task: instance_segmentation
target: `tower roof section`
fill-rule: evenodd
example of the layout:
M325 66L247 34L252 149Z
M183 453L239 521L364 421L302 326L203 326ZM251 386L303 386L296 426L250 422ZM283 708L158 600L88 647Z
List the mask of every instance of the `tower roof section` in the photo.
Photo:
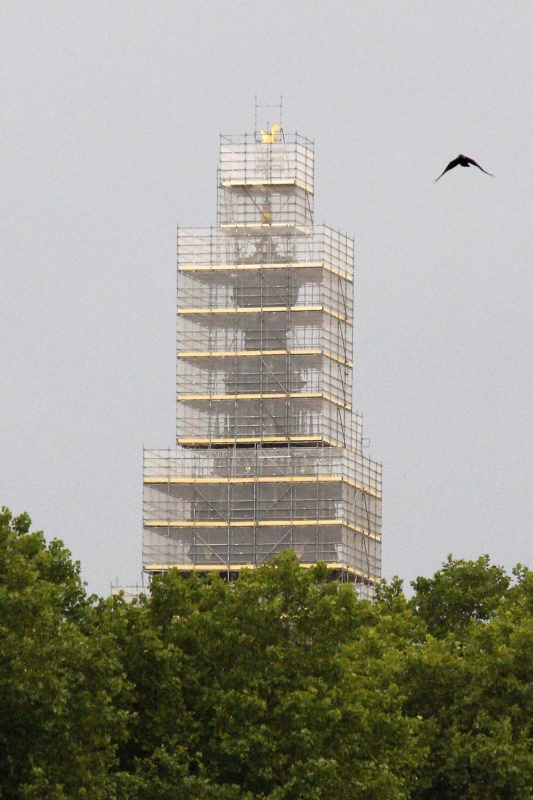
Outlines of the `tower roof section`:
M220 153L219 186L228 188L260 186L269 187L297 187L313 195L314 187L314 145L312 141L297 133L287 135L281 128L278 133L260 132L252 134L230 135L220 135ZM272 126L271 131L277 126Z

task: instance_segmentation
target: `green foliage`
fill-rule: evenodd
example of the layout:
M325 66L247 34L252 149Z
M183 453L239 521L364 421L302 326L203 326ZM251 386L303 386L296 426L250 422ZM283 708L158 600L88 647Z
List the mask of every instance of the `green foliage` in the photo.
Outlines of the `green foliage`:
M58 540L47 545L42 533L29 533L30 519L26 514L15 518L4 508L0 516L0 796L7 798L106 798L113 781L110 773L124 720L114 707L114 699L121 690L121 671L113 644L91 621L91 607L80 580L78 567Z
M145 781L156 771L171 769L175 788L187 775L187 796L242 798L315 798L404 797L403 784L412 767L410 751L411 723L402 717L400 699L394 689L388 694L378 691L382 646L362 646L364 654L350 651L363 636L375 640L376 614L369 603L359 602L351 586L330 582L322 566L312 570L301 569L293 553L288 553L254 572L247 572L233 585L219 579L184 579L174 572L154 581L151 601L146 605L161 641L174 659L173 686L162 687L159 700L144 709L140 727L161 734L151 739L152 752L136 758L137 777ZM169 715L166 723L159 718L162 711Z
M510 579L501 567L490 565L488 556L484 555L474 562L455 560L450 556L441 570L436 573L433 579L429 579L420 577L412 583L416 593L412 604L417 613L426 623L429 632L437 636L445 635L452 630L457 633L472 621L487 621L492 618L501 599L509 589Z
M533 619L531 603L532 574L523 569L517 571L518 583L510 589L510 580L501 568L490 565L485 555L475 562L454 561L450 558L433 580L418 579L414 585L418 593L411 603L416 615L420 615L434 635L428 635L422 646L410 650L402 664L402 680L410 687L405 712L421 718L420 739L428 754L422 764L413 798L471 798L475 800L498 800L502 798L531 798L533 794Z
M519 565L511 578L485 556L473 562L448 560L432 579L417 578L412 599L406 599L400 579L378 586L375 603L359 601L351 586L332 582L324 565L304 570L290 551L254 571L245 571L234 585L217 578L182 578L176 571L154 579L151 596L130 605L120 598L87 598L76 565L60 542L47 543L41 533L31 533L27 514L14 519L4 508L0 524L0 798L27 800L35 798L117 800L337 800L524 799L533 798L533 574Z

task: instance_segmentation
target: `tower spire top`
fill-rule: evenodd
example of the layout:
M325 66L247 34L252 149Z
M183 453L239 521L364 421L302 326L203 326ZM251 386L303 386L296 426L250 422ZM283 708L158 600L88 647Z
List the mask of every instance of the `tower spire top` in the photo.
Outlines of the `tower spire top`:
M259 134L259 125L262 125L266 123L266 129L270 131L271 123L279 125L280 130L283 128L283 97L280 93L279 103L269 104L262 104L258 102L258 95L256 93L255 95L254 133ZM277 111L276 118L272 122L269 118L275 109ZM267 119L259 121L259 116L265 117Z

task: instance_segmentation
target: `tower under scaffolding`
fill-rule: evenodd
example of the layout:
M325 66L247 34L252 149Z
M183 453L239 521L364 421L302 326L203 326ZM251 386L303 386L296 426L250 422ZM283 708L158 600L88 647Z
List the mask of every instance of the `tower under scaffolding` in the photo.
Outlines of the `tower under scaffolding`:
M370 596L381 569L381 466L363 455L362 418L353 408L353 240L331 228L313 225L314 177L314 143L298 134L286 135L278 124L253 134L221 136L218 181L218 227L178 230L177 354L177 448L169 450L144 450L143 570L151 574L175 568L183 572L218 572L233 579L243 568L255 568L283 550L292 549L303 566L325 561L340 580L353 582L364 596Z

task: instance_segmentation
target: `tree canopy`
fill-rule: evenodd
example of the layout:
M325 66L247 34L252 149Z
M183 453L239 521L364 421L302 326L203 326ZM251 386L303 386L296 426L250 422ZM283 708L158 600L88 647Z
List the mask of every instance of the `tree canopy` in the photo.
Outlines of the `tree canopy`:
M154 578L149 596L129 604L122 598L87 597L78 566L61 543L30 531L30 519L2 509L0 527L0 798L28 798L132 800L353 800L455 798L485 800L533 797L533 574L522 566L509 575L484 556L475 561L449 559L431 579L418 577L408 598L399 579L380 585L374 603L359 600L352 586L331 581L325 565L303 570L290 551L254 571L245 571L233 585L219 578L183 578L176 571Z

